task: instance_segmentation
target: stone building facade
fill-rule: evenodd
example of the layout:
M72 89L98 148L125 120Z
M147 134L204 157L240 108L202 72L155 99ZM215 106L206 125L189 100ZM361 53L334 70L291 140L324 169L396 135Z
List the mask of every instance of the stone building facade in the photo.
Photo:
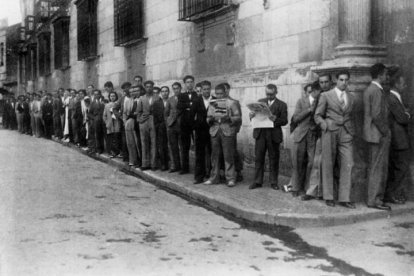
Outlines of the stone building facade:
M343 68L351 69L351 89L359 97L370 80L368 67L379 61L389 64L397 64L402 67L408 79L409 91L413 91L414 37L414 1L408 0L209 0L202 1L168 0L77 0L21 0L23 25L35 24L22 47L19 80L20 91L35 91L41 89L52 91L60 87L85 88L89 83L101 88L106 81L111 81L118 87L125 81L131 81L136 74L153 80L159 85L169 85L188 74L196 75L196 81L207 79L215 84L227 80L233 87L231 93L243 106L264 96L264 84L275 83L278 87L278 97L288 104L289 118L293 113L296 101L301 97L304 84L316 79L316 73L328 71L333 74ZM254 143L248 117L248 110L243 109L243 127L239 135L240 147L245 154L245 164L253 164ZM361 139L357 138L356 154L357 166L355 174L357 186L365 176L364 145ZM284 129L284 148L288 149L292 145L288 125ZM289 174L289 155L285 150L282 165L284 173ZM49 13L38 18L39 8L43 5L50 5ZM407 92L404 99L411 105L413 97ZM356 125L362 126L360 116ZM30 16L35 16L31 24ZM132 38L127 36L133 32Z

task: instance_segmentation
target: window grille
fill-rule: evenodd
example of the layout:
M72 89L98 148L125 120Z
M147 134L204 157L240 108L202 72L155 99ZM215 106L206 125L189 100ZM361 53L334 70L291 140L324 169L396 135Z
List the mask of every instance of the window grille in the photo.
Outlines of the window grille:
M136 41L143 38L144 29L143 22L143 0L114 0L114 6L115 46L122 46L128 43Z
M55 63L54 68L57 69L63 69L69 67L69 52L70 54L69 47L70 47L69 42L69 33L70 21L69 17L62 17L54 21L53 25L54 29L54 59Z
M188 21L192 21L200 16L204 13L213 12L223 8L232 6L232 0L179 0L179 20Z
M78 60L83 60L92 58L97 56L97 0L79 0L75 3L77 6L77 27L78 35L77 39L78 43Z

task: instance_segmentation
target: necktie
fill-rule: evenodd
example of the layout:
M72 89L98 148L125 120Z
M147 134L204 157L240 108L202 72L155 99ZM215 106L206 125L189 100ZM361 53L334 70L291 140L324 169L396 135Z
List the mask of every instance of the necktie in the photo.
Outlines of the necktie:
M346 106L345 97L345 92L343 91L341 91L340 100L342 109L343 107L343 110Z

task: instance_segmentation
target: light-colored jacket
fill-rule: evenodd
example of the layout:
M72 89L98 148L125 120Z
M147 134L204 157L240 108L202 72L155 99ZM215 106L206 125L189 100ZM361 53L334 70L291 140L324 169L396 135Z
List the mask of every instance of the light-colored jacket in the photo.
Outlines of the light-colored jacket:
M113 102L111 102L107 104L106 103L103 115L103 120L106 126L106 129L108 134L115 133L119 133L120 131L120 118L116 115L117 113L112 111L115 105Z
M209 132L212 137L216 136L220 128L224 136L233 136L237 134L238 127L241 122L241 115L238 108L237 104L234 100L226 99L226 105L227 115L230 119L230 121L218 122L217 119L213 119L217 116L215 114L216 108L212 105L209 106L207 116L207 122L210 122L210 128Z

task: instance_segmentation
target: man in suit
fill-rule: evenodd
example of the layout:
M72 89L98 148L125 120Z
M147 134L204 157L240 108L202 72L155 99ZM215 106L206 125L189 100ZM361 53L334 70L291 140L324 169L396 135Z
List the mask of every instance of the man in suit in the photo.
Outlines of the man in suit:
M55 99L54 97L53 104L53 120L54 136L59 139L61 139L63 136L62 132L61 117L62 102L60 97L59 92L56 92Z
M253 136L255 140L255 171L254 182L249 187L249 189L254 189L262 187L264 174L266 151L269 155L270 169L270 184L273 189L279 190L278 181L280 149L280 144L283 140L283 135L281 127L288 123L287 114L287 104L276 98L277 90L277 86L273 84L268 84L266 87L266 98L260 99L259 102L264 103L268 106L272 115L268 118L273 122L273 128L255 128L253 132ZM257 114L251 112L249 115L251 120Z
M327 206L335 207L334 194L334 169L335 161L339 159L340 169L340 174L338 190L338 197L339 205L348 208L355 208L355 204L350 201L351 187L351 177L353 165L353 143L354 127L351 118L354 102L353 96L347 91L350 75L348 71L344 70L337 73L337 83L335 88L325 93L321 94L317 108L314 117L315 121L321 129L322 133L322 171L323 193L323 198L326 202Z
M165 115L167 127L167 131L168 141L172 164L171 163L170 173L181 171L181 164L179 144L180 138L180 127L177 108L178 98L181 93L181 85L179 82L175 82L172 86L173 91L174 95L168 99L165 109Z
M410 139L408 133L408 125L411 119L411 115L408 109L404 106L401 93L406 87L404 78L400 69L396 68L391 68L389 71L391 88L390 93L387 98L390 114L391 146L389 162L389 173L385 193L384 202L396 204L404 204L406 200L406 193L404 185L404 180L409 172L409 163L411 158L410 153Z
M50 139L53 133L53 107L52 96L50 93L46 93L46 97L43 104L42 109L42 116L44 123L45 134L45 138Z
M160 88L160 100L155 101L153 105L153 110L154 124L156 135L156 145L157 157L159 158L161 171L165 171L168 170L168 164L169 160L168 153L168 145L167 130L165 116L165 110L169 96L170 91L168 86L164 86Z
M88 138L90 153L95 153L95 152L99 153L99 154L103 152L103 143L101 135L102 128L101 128L104 106L101 102L101 91L96 88L93 92L93 98L90 104L88 115L89 120L88 121L89 130L88 131Z
M216 100L210 104L207 114L207 121L210 126L209 132L211 137L212 154L212 167L209 180L203 183L207 185L217 184L219 182L220 160L220 155L223 154L225 166L225 175L228 187L234 187L236 184L236 176L234 162L234 137L237 132L237 126L241 120L241 115L235 101L226 98L225 86L221 84L215 87Z
M35 99L33 103L33 112L34 118L35 132L34 130L35 135L37 138L41 137L41 136L42 130L41 132L42 124L41 120L42 118L42 114L41 116L42 111L40 94L35 94ZM52 111L53 113L53 108Z
M129 158L128 153L128 149L126 139L125 125L124 114L124 110L125 102L129 100L128 99L130 96L131 83L129 82L124 82L121 87L122 91L122 95L119 99L115 106L114 111L115 112L119 112L118 117L123 119L120 121L121 143L121 153L116 157L124 159L123 160L123 161L128 162Z
M123 83L124 96L121 111L124 128L125 136L125 143L127 148L128 154L129 166L141 167L141 152L139 152L137 135L136 131L137 109L139 101L138 101L136 92L130 94L131 83Z
M180 122L180 132L181 160L182 158L181 165L182 165L180 174L185 174L189 172L189 154L193 129L192 123L193 113L193 106L198 97L198 93L194 91L194 77L189 75L184 77L183 81L184 81L186 90L178 96L178 100L177 107L178 115Z
M209 132L210 127L207 122L207 114L209 107L211 99L211 83L208 81L203 81L201 84L201 94L198 98L194 105L194 118L195 140L195 165L194 184L199 184L204 182L204 178L208 178L210 174L211 168L211 142Z
M143 84L146 90L146 94L140 98L137 111L138 115L138 119L140 130L142 149L142 170L146 170L151 168L153 170L157 170L156 157L156 132L155 128L154 121L153 107L156 101L161 101L161 99L153 93L154 82L149 80Z
M297 102L294 114L293 113L292 121L297 125L293 133L292 162L293 167L291 181L291 191L293 196L297 197L300 193L308 188L310 173L312 168L314 157L316 142L318 135L318 128L313 117L317 104L317 99L319 98L320 90L319 82L315 81L314 83L306 85L304 89L305 93L304 97L301 97Z
M386 100L386 95L382 86L387 80L387 70L384 64L379 63L372 66L370 70L372 81L363 94L364 112L363 139L368 143L369 151L369 158L368 162L369 166L368 179L368 194L367 203L368 207L384 210L391 210L391 207L384 203L384 196L388 172L388 166L389 148L391 139L391 135L389 125L389 111Z
M18 95L18 101L15 109L17 121L18 129L19 133L23 133L24 131L23 127L24 109L25 111L24 104L24 96L20 95L19 97Z

